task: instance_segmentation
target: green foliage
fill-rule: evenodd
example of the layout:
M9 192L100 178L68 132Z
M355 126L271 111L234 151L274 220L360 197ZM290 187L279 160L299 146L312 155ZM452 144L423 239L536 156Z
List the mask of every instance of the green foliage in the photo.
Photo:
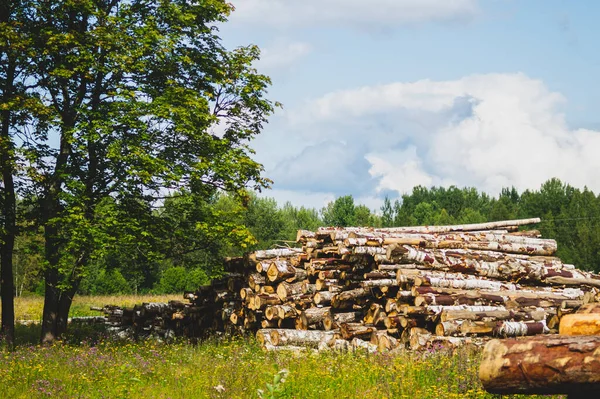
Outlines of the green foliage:
M181 293L185 291L192 291L198 289L200 286L208 284L210 281L204 270L200 269L187 270L183 267L177 266L164 270L160 279L153 291L158 294L170 294Z
M87 275L83 280L80 287L80 293L87 295L104 295L125 294L129 294L133 292L132 287L118 269L96 269L95 273Z

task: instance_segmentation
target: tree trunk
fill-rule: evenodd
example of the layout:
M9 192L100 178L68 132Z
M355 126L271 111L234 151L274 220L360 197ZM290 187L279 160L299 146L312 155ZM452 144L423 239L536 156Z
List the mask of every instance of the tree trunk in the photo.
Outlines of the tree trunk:
M600 336L556 336L551 335L519 339L492 340L485 345L479 372L480 379L485 389L489 392L495 394L585 394L590 398L596 397L600 391Z
M12 120L10 109L5 109L0 114L0 172L2 176L3 192L0 196L1 209L0 216L4 221L0 226L0 284L2 317L1 322L1 331L8 346L12 348L14 341L14 291L13 268L13 258L14 244L17 232L16 223L16 201L15 186L13 178L15 161L13 141L10 136L10 131ZM16 60L13 55L9 53L8 49L3 49L6 55L6 73L1 102L6 105L13 99L16 68ZM0 22L5 23L9 21L10 7L7 3L0 7Z

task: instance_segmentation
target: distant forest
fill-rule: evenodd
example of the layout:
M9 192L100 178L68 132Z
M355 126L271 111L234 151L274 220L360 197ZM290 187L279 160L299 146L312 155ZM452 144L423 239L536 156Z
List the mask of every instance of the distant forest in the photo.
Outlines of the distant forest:
M320 226L364 226L383 227L474 223L517 218L541 217L543 222L536 226L545 238L555 238L558 242L558 255L565 262L586 270L600 271L600 197L588 189L579 190L554 178L543 184L539 190L519 192L513 188L506 188L495 198L472 188L415 187L412 192L397 199L386 198L381 209L372 210L363 205L356 205L352 196L341 196L321 209L296 207L289 203L278 204L274 199L256 196L253 192L241 197L218 193L209 196L180 192L168 198L157 208L135 203L123 206L107 203L99 209L107 222L98 227L102 232L104 250L96 254L81 283L79 294L146 293L171 293L194 289L221 273L222 259L227 256L236 256L248 251L295 244L297 229L313 230ZM21 226L16 245L14 270L17 295L43 294L43 234L34 226ZM22 203L21 212L27 212L26 205Z

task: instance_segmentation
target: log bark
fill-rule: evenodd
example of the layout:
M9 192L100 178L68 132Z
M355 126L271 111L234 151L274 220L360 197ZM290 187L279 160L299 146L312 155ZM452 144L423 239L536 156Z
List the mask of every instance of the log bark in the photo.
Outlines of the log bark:
M340 289L340 291L343 284L342 280L336 279L324 279L326 280L317 279L315 284L318 291L321 291L327 289L331 287L336 287Z
M362 313L360 312L345 312L341 313L331 313L329 317L324 318L323 323L325 330L330 331L328 330L333 330L337 328L343 323L350 323L355 321L360 320Z
M490 335L506 337L524 336L531 335L546 334L550 332L550 331L546 325L545 320L540 322L529 322L493 321L479 321L465 320L460 327L462 335L472 334L485 335Z
M398 232L438 233L442 233L454 231L475 231L496 230L500 228L519 226L540 223L541 218L528 218L530 219L511 220L472 224L440 226L416 226L404 227L382 228L375 229L371 228L363 228L357 227L343 228L321 227L317 229L316 234L318 236L330 235L334 232L354 232L367 235L373 232L393 233Z
M287 257L291 257L302 254L302 249L298 248L281 248L279 249L261 250L253 252L249 256L249 260L256 262L260 260Z
M399 285L396 279L379 279L377 280L365 280L360 282L360 286L363 288L386 287L390 287Z
M479 377L485 389L490 393L498 394L585 394L591 398L600 393L600 336L554 336L550 335L519 339L492 340L485 345L479 372Z
M332 300L336 294L335 292L323 291L319 292L317 292L314 296L313 301L314 299L315 304L320 305L325 305L330 304Z
M267 306L278 305L282 303L281 299L276 295L272 294L259 294L254 297L254 309L257 310L265 308Z
M325 319L331 317L331 312L330 314L331 307L314 307L302 311L296 321L296 329L307 330L311 325L322 324Z
M499 320L530 321L541 321L546 319L554 310L550 310L540 309L541 310L525 311L517 311L505 310L497 311L477 312L462 310L449 310L443 311L440 315L440 322L458 320L471 320L480 321L488 319Z
M435 334L439 336L446 336L457 335L462 332L460 328L463 321L461 320L454 320L450 321L444 321L437 324L435 330Z
M521 254L544 256L551 256L556 252L557 244L555 240L547 239L532 238L524 236L517 236L506 234L482 233L456 233L452 234L433 235L431 234L400 234L384 237L382 246L401 245L409 245L432 249L467 249L485 251L492 251ZM391 259L392 253L388 251L387 256Z
M251 273L248 277L248 283L250 288L252 288L255 292L259 292L261 286L265 284L266 280L264 276L258 273Z
M563 280L558 280L553 277L560 277L569 279L580 284L600 284L600 279L595 279L596 275L576 269L564 264L557 258L539 257L530 257L522 255L506 254L490 251L441 250L435 249L417 249L411 246L405 245L397 248L396 251L401 252L402 259L408 262L415 262L425 265L434 270L461 272L495 279L512 281L519 280L526 282L535 283L565 284Z
M335 333L332 331L304 330L285 329L273 329L271 332L271 341L274 346L294 345L318 347L320 343L325 343L332 339Z
M343 339L349 340L354 338L363 337L370 337L373 332L377 330L374 326L370 325L366 325L361 323L345 322L340 324L340 332Z

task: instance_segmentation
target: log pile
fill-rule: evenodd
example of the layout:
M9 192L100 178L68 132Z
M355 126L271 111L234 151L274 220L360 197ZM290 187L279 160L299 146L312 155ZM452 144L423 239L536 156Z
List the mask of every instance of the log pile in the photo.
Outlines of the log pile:
M371 350L390 350L401 346L416 349L434 346L456 346L465 343L481 343L488 338L543 334L557 332L560 318L585 303L595 301L600 283L600 276L579 270L555 257L557 246L554 240L541 238L537 230L520 231L518 227L538 223L540 219L526 219L480 224L445 226L425 226L378 229L370 228L320 228L316 231L298 231L297 241L303 247L259 251L226 262L226 275L193 293L184 294L190 302L175 312L168 306L161 310L160 323L153 320L138 324L162 330L172 330L174 334L197 337L211 331L256 332L258 340L268 349L305 347L342 349L361 347ZM141 320L135 310L133 319Z

